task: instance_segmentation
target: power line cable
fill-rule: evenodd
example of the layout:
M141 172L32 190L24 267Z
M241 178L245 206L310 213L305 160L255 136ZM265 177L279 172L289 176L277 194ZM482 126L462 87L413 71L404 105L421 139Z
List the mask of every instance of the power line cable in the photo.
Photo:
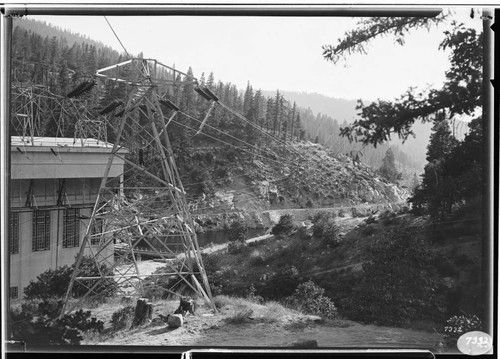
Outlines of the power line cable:
M128 58L131 58L130 54L128 52L121 41L117 34L108 20L106 16L104 16L104 18L109 26L111 30L117 39L120 44L127 55Z

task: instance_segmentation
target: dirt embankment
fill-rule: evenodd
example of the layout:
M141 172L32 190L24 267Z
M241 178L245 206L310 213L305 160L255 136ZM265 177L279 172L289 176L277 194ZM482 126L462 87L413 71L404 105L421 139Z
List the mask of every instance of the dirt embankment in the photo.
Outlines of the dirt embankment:
M231 165L230 175L223 183L216 185L211 193L207 193L190 203L190 208L199 231L209 231L222 230L234 219L241 219L251 228L268 228L276 223L276 213L290 212L298 220L305 220L310 215L323 208L334 209L349 216L367 216L373 210L393 209L403 205L410 194L407 190L378 176L373 169L342 154L333 154L320 145L307 142L290 144L294 152L288 155L295 166L284 163L267 163L263 160L242 158Z

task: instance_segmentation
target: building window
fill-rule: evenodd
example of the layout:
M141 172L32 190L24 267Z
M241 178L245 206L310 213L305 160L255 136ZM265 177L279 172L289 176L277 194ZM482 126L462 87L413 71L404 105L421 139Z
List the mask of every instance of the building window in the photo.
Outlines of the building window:
M14 287L10 287L9 290L9 295L10 299L17 299L18 297L18 287L16 286Z
M103 222L102 218L96 218L92 226L91 233L91 245L99 245L100 243L101 235L103 231Z
M19 252L19 213L15 212L11 212L10 215L9 239L9 248L10 254L18 254Z
M37 210L33 212L33 227L32 250L35 251L40 251L49 250L50 246L50 211L46 210Z
M66 209L64 215L63 241L63 248L79 247L80 225L79 227L80 220L80 216L79 209Z

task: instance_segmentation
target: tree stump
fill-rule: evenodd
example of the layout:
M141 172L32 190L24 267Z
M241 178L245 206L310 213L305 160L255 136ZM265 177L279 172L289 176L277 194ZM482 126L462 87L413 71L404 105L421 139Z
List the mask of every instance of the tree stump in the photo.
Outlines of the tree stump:
M185 317L187 313L192 313L190 314L195 315L195 310L196 308L194 300L189 297L181 297L180 300L180 304L176 311L175 310L174 314L181 314Z
M151 321L152 319L153 309L153 305L149 301L147 298L139 298L136 305L134 318L132 323L131 328L144 324L147 321Z

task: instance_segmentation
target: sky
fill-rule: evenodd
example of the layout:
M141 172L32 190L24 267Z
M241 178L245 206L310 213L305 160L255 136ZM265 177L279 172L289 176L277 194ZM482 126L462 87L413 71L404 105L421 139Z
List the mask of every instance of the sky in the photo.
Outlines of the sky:
M447 52L438 50L439 43L443 40L443 28L419 29L406 36L404 46L397 45L391 37L376 39L368 48L368 55L350 55L345 63L336 64L326 61L322 56L322 45L335 44L345 31L355 28L358 19L347 17L315 18L293 17L157 17L153 16L143 17L109 16L108 20L126 49L131 55L143 52L145 57L156 59L168 65L175 65L179 70L186 71L190 65L196 78L213 72L216 79L236 84L240 90L245 90L248 80L254 89L291 91L317 93L336 98L374 100L379 98L389 100L399 96L411 86L422 88L439 87L445 79L444 74L449 65ZM121 51L119 42L103 17L51 16L30 16L30 18L46 21L60 27L83 34ZM469 19L470 8L463 8L455 17L480 30L481 22L478 15L474 20Z

